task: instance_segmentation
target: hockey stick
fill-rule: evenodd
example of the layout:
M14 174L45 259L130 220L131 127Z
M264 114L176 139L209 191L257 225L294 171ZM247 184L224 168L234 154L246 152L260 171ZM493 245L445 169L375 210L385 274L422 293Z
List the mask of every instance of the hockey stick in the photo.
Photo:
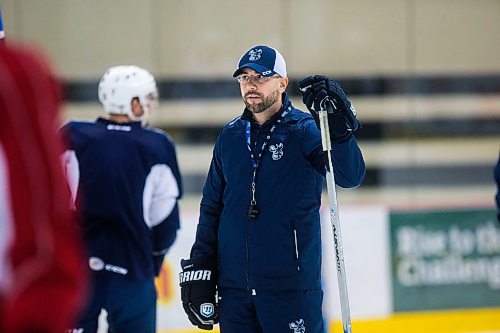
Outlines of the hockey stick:
M332 147L330 139L330 135L328 121L328 113L333 113L334 106L331 100L327 99L325 103L327 110L323 110L319 112L320 128L323 151L327 154L328 166L328 170L326 176L330 211L330 215L334 241L337 275L342 318L343 330L344 333L352 333L347 287L346 276L340 226L337 198L333 168Z

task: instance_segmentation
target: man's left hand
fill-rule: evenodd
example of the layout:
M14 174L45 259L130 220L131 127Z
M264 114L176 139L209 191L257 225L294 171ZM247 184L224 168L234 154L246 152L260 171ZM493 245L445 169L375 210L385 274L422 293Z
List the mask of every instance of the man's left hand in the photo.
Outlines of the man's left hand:
M326 110L326 105L327 101L331 102L334 110L333 114L329 114L329 120L333 120L333 133L337 136L345 136L347 133L356 131L359 127L359 123L356 118L356 111L339 84L333 80L321 75L316 75L305 78L299 82L299 86L302 93L303 102L314 117L319 125L318 112Z

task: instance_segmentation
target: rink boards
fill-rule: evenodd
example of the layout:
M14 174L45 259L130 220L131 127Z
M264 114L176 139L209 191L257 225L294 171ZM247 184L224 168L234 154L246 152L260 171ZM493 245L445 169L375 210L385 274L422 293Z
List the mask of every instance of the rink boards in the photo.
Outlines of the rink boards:
M384 319L354 321L352 324L353 333L457 333L500 333L500 307L496 308L491 308L468 310L407 313L401 313L392 315L388 318ZM329 325L329 332L342 332L342 326L340 322L334 322Z
M500 333L500 308L493 308L491 309L465 310L459 311L448 311L428 313L397 314L384 319L370 320L360 320L352 322L352 329L353 333L451 333ZM333 321L328 324L330 333L342 333L342 323ZM201 330L189 329L182 329L180 330L160 330L159 333L187 333L202 332ZM213 332L220 332L216 328Z

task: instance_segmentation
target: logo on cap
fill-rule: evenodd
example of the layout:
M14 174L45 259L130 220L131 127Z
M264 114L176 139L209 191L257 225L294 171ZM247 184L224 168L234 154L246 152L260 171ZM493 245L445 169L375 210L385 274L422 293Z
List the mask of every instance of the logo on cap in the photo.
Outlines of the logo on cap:
M249 61L256 61L260 59L261 58L262 50L263 49L253 49L249 51Z

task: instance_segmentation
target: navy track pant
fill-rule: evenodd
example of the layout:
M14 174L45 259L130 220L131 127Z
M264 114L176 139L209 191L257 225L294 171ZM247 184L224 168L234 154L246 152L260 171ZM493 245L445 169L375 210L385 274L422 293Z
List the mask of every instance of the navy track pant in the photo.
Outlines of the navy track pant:
M323 290L313 290L257 291L253 293L252 291L230 288L220 288L219 293L220 333L265 333L325 333L325 328L322 313Z
M83 329L82 333L93 333L97 332L98 324L98 319L101 309L105 309L108 313L107 319L109 328L107 332L116 333L156 333L156 291L153 278L150 280L138 282L133 282L118 278L103 277L98 273L93 275L93 285L91 285L91 296L86 308L81 314L77 325L78 329Z

